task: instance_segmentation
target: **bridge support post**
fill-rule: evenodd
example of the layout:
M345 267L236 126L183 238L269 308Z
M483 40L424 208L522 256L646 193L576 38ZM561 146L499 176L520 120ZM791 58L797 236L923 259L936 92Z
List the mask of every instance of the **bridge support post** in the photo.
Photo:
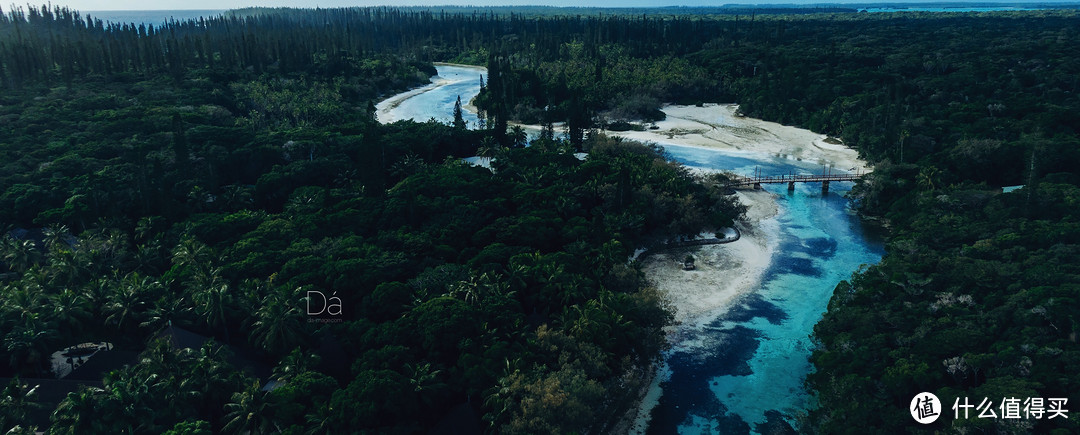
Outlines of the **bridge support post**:
M788 191L794 191L795 189L795 183L794 181L790 181L789 183L788 181Z
M828 193L829 185L829 181L823 181L822 184L821 190L823 194L827 194Z
M762 188L761 183L754 183L753 188L756 190L761 190Z

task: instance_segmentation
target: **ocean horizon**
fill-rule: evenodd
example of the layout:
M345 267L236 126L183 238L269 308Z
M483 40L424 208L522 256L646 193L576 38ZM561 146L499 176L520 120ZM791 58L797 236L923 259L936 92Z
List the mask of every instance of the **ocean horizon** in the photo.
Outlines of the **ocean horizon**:
M915 1L898 3L884 2L844 3L812 3L802 4L792 3L791 6L818 6L822 5L837 6L848 6L869 12L982 12L1007 11L1024 11L1044 9L1069 8L1076 8L1080 3L1071 1L1042 3L1025 1L1017 2L963 2L925 2ZM80 14L107 22L149 25L159 26L173 20L180 21L222 15L232 9L169 9L159 10L79 10ZM745 4L746 7L760 6L765 7L776 7L778 4L767 4L759 5ZM486 6L476 6L481 9Z

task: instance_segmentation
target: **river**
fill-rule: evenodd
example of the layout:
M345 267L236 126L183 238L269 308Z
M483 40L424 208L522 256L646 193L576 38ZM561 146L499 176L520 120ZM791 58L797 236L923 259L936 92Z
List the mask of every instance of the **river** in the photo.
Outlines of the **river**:
M851 183L834 183L825 195L816 184L799 184L793 193L783 184L765 186L778 207L776 215L756 224L769 229L772 252L761 279L755 281L753 289L722 309L707 311L671 328L669 335L672 347L665 355L653 388L640 411L639 426L631 431L655 434L748 433L764 431L763 423L795 425L796 415L814 404L802 386L804 377L813 368L807 359L813 346L809 337L827 306L835 285L863 265L878 262L883 252L880 238L861 224L850 209L850 201L843 196ZM439 73L431 85L380 102L378 116L383 122L404 119L448 121L459 94L464 104L479 92L480 68L436 65ZM818 164L759 153L735 152L659 143L671 158L693 168L751 174L756 170L763 174L812 173L823 170ZM475 124L475 114L468 113L468 120Z
M388 123L400 120L412 119L420 123L432 119L446 123L452 122L454 106L459 96L464 107L479 93L481 76L486 74L486 68L456 65L436 64L438 74L432 77L431 84L385 99L376 105L376 115L379 122ZM475 128L479 119L475 112L463 110L463 118L470 128Z
M777 216L756 224L771 230L774 248L759 287L722 311L708 313L677 326L658 379L659 399L650 404L646 434L687 434L764 432L763 423L795 425L796 415L814 404L803 387L803 378L813 368L808 360L812 345L809 335L823 314L836 284L864 264L877 263L883 253L880 236L862 224L850 209L850 201L843 196L850 188L850 183L832 183L828 193L822 194L819 183L806 183L789 192L786 184L764 185L777 203ZM732 170L741 174L785 174L790 172L815 173L822 169L814 164L765 155L756 158L703 149L668 145L664 148L676 160L692 168Z

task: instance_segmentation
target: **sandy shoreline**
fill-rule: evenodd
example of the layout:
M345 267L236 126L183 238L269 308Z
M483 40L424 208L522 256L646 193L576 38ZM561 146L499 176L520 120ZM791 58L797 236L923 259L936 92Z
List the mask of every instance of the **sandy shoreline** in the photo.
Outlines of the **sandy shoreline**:
M609 135L664 145L675 145L720 150L729 152L776 156L825 165L837 170L852 172L868 172L872 169L858 155L857 151L844 145L834 138L800 128L739 115L737 104L710 104L701 106L667 105L661 108L667 118L654 124L657 128L643 131L603 132ZM408 99L443 86L473 79L472 77L452 80L433 75L432 83L391 97L378 103L376 107L377 118L384 123L396 121L393 110ZM433 64L476 70L478 75L486 75L488 69L480 66L437 62ZM463 102L463 109L475 114L479 111L473 103L473 98ZM514 123L510 126L518 126L531 131L541 131L543 126ZM556 124L556 131L562 130L564 126Z
M653 130L612 133L630 139L648 142L763 154L828 165L838 170L868 172L869 168L865 161L860 160L857 151L842 144L827 143L828 136L795 127L738 115L738 106L733 104L706 104L702 107L678 105L667 105L661 109L667 116L665 120L654 123L659 129Z
M777 234L779 227L777 220L778 207L772 193L764 190L739 190L737 194L741 202L749 206L745 221L736 223L736 227L741 233L741 239L732 243L675 249L651 255L643 260L642 268L650 284L656 287L676 310L674 324L666 329L672 340L682 328L696 329L698 324L708 322L759 287L778 244ZM665 361L656 368L647 389L643 390L632 422L626 422L624 427L630 434L645 434L653 410L663 392L661 386L671 375ZM680 261L688 254L695 256L696 270L683 271Z
M759 158L764 155L775 156L827 166L835 170L847 172L868 172L873 169L864 161L859 158L857 151L840 143L829 143L830 136L795 127L738 115L738 104L706 104L701 107L680 105L666 105L661 109L666 115L666 119L655 123L657 128L643 131L602 131L607 135L662 145L673 145L724 151L728 153L743 154L751 158ZM529 131L541 132L542 126L510 122L510 126L519 126ZM556 132L564 131L565 125L561 123L555 125ZM467 108L475 112L475 108L470 104ZM839 142L837 138L832 138L831 142Z
M651 285L655 286L675 309L675 325L668 327L669 341L678 345L677 331L698 328L735 305L740 298L758 290L778 245L779 223L777 219L778 207L772 193L762 190L742 190L737 193L741 202L749 206L745 221L736 224L741 234L740 240L731 243L676 249L653 254L642 261L642 268ZM868 172L871 168L859 158L856 151L834 141L827 141L828 136L795 127L739 116L737 105L707 104L701 107L669 105L662 108L668 118L656 123L657 130L604 133L648 143L696 147L754 156L777 156L828 166L836 170L850 172ZM651 413L663 393L660 385L671 376L664 362L656 368L649 387L643 390L637 409L631 410L617 428L618 432L645 433ZM437 79L435 83L382 101L377 107L381 122L393 122L383 116L406 99L452 82ZM684 271L679 262L689 253L695 257L696 270ZM541 130L541 126L511 123L533 131ZM476 109L470 100L464 108L474 113ZM455 65L474 68L481 74L487 73L483 67Z
M775 238L767 228L778 210L770 192L761 191L740 191L738 195L741 202L750 206L752 216L746 221L735 224L743 236L739 240L731 243L672 249L656 253L644 259L642 266L648 281L664 294L676 311L675 318L676 324L685 323L727 307L739 296L759 286L762 276L769 265L776 242ZM689 254L695 257L695 270L686 271L681 268L681 260Z
M473 78L454 80L450 80L437 76L432 76L432 82L426 85L412 89L406 92L397 94L376 104L376 116L380 123L390 123L400 120L392 113L396 108L405 101L416 96L436 89L440 87L473 79ZM487 68L471 65L435 62L434 65L441 65L472 69L476 70L480 74L486 74ZM476 109L471 100L464 105L464 109L476 113Z
M736 304L743 297L759 289L779 242L778 206L771 192L760 190L740 190L737 194L741 202L749 206L745 221L736 224L743 237L732 243L670 250L650 256L643 260L642 268L651 285L655 286L675 309L675 324L667 328L672 344L678 344L678 331L698 329ZM801 129L737 115L737 105L669 106L663 108L668 118L656 123L658 129L641 132L621 132L612 134L639 141L722 150L729 152L778 156L830 166L838 170L867 172L871 168L857 156L857 152L843 145L826 143L827 136ZM658 366L648 388L642 392L634 420L623 424L629 434L644 434L647 430L653 408L658 404L663 392L661 385L669 379L671 374L665 363ZM688 254L695 256L696 271L683 271L679 262Z

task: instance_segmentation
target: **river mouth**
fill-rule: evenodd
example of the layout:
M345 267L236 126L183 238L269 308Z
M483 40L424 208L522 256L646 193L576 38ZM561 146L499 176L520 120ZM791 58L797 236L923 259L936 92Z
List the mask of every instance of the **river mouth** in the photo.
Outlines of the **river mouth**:
M819 183L804 183L789 192L785 184L767 185L763 191L739 192L741 198L752 205L750 222L739 228L743 235L739 241L694 250L703 260L700 269L686 272L665 254L651 255L643 266L647 275L676 308L678 322L669 329L671 348L666 354L629 430L633 433L666 434L743 433L790 430L796 425L799 414L814 405L802 382L812 368L808 358L813 348L809 336L825 311L835 285L866 264L878 263L883 252L880 236L862 224L850 209L850 201L843 196L852 184L836 182L824 193ZM735 115L736 106L707 105L703 107L666 106L675 116L658 131L609 133L662 145L669 157L696 171L728 171L743 175L815 174L866 169L853 150L831 143L825 135ZM478 92L482 68L439 65L436 83L380 103L377 115L382 122L409 119L450 123L456 98L460 96L470 128L478 118L466 105ZM672 130L685 126L702 124L697 133L666 136Z

